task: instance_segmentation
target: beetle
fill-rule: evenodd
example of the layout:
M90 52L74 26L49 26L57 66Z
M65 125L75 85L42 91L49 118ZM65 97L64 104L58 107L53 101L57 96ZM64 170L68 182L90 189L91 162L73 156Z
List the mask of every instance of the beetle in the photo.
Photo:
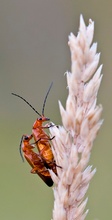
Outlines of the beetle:
M53 182L51 178L49 170L45 167L44 162L39 154L35 153L33 150L34 147L33 144L30 144L30 140L32 139L32 135L28 136L29 135L23 135L21 139L20 146L20 153L22 157L22 158L24 161L23 156L24 155L25 158L32 168L31 171L31 173L36 174L38 174L41 179L47 184L47 186L51 187L53 184ZM23 151L23 154L22 153Z
M54 158L53 152L52 151L50 141L55 137L50 138L50 137L45 131L46 128L47 130L50 126L54 126L53 125L48 123L49 124L43 125L44 122L46 122L50 121L50 119L44 116L44 111L47 98L53 83L51 83L51 84L44 99L42 110L42 114L41 114L25 99L21 96L14 93L11 94L14 95L18 97L28 104L40 117L37 118L33 125L32 129L32 133L31 137L33 136L38 150L40 155L43 160L46 167L47 168L52 169L55 174L57 175L56 164Z

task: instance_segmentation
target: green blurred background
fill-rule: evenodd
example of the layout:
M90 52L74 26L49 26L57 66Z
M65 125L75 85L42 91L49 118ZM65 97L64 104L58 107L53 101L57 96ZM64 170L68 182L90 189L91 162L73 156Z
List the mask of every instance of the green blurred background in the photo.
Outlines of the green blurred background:
M55 124L61 124L58 106L58 99L62 100L64 107L67 94L66 87L66 79L63 72L70 69L70 55L69 48L67 44L68 36L71 31L77 34L79 22L79 17L82 12L87 25L90 17L95 21L95 32L94 41L98 43L98 52L101 52L101 61L104 65L102 72L104 75L98 98L98 103L102 103L104 108L103 113L104 122L93 148L90 164L97 168L97 172L91 183L87 196L89 196L89 201L87 207L90 211L86 219L89 220L112 219L112 143L112 78L111 74L112 58L112 1L90 0L31 0L1 0L0 3L0 110L1 114L0 125L1 142L0 153L0 219L5 220L15 220L51 219L53 203L53 194L52 189L47 187L38 176L30 174L30 166L26 163L22 163L18 149L22 134L30 134L32 125L37 116L29 107L16 97L11 96L11 91L20 94L35 106L40 113L45 94L51 82L55 82L48 98L45 113Z

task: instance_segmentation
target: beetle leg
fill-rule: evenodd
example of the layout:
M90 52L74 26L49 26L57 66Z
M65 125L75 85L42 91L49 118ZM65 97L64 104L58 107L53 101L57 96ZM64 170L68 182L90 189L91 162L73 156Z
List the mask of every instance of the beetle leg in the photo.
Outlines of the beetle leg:
M38 167L33 167L35 168L32 168L30 172L33 174L36 174L37 168Z

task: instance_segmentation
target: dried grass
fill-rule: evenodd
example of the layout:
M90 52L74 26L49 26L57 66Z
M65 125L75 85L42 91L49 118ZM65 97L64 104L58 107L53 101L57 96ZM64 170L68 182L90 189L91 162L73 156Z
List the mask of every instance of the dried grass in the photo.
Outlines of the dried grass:
M97 47L97 43L92 43L94 31L94 23L91 19L88 26L85 25L82 15L80 17L80 22L79 31L77 37L72 33L70 34L68 44L70 48L71 56L71 72L66 72L67 81L68 95L66 103L66 108L65 110L59 100L59 105L62 121L63 126L56 127L56 126L50 128L51 135L56 137L52 141L52 147L54 155L57 164L63 168L61 169L57 167L58 177L51 171L51 175L55 184L54 189L53 187L55 202L54 200L53 220L84 220L89 210L84 211L88 200L84 198L89 186L90 181L96 172L96 168L92 170L92 166L88 165L93 144L94 139L95 139L99 129L102 124L103 120L100 120L102 109L101 105L96 105L97 99L97 95L101 81L102 77L101 73L102 65L97 69L99 61L100 55L99 53L96 53Z

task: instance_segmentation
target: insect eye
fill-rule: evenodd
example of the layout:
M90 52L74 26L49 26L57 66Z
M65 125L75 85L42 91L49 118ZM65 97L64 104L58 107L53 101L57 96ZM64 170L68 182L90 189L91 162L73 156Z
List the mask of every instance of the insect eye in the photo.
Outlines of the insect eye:
M37 119L41 121L42 119L42 117L39 117L41 118Z
M28 137L26 136L25 135L24 140L28 140Z

